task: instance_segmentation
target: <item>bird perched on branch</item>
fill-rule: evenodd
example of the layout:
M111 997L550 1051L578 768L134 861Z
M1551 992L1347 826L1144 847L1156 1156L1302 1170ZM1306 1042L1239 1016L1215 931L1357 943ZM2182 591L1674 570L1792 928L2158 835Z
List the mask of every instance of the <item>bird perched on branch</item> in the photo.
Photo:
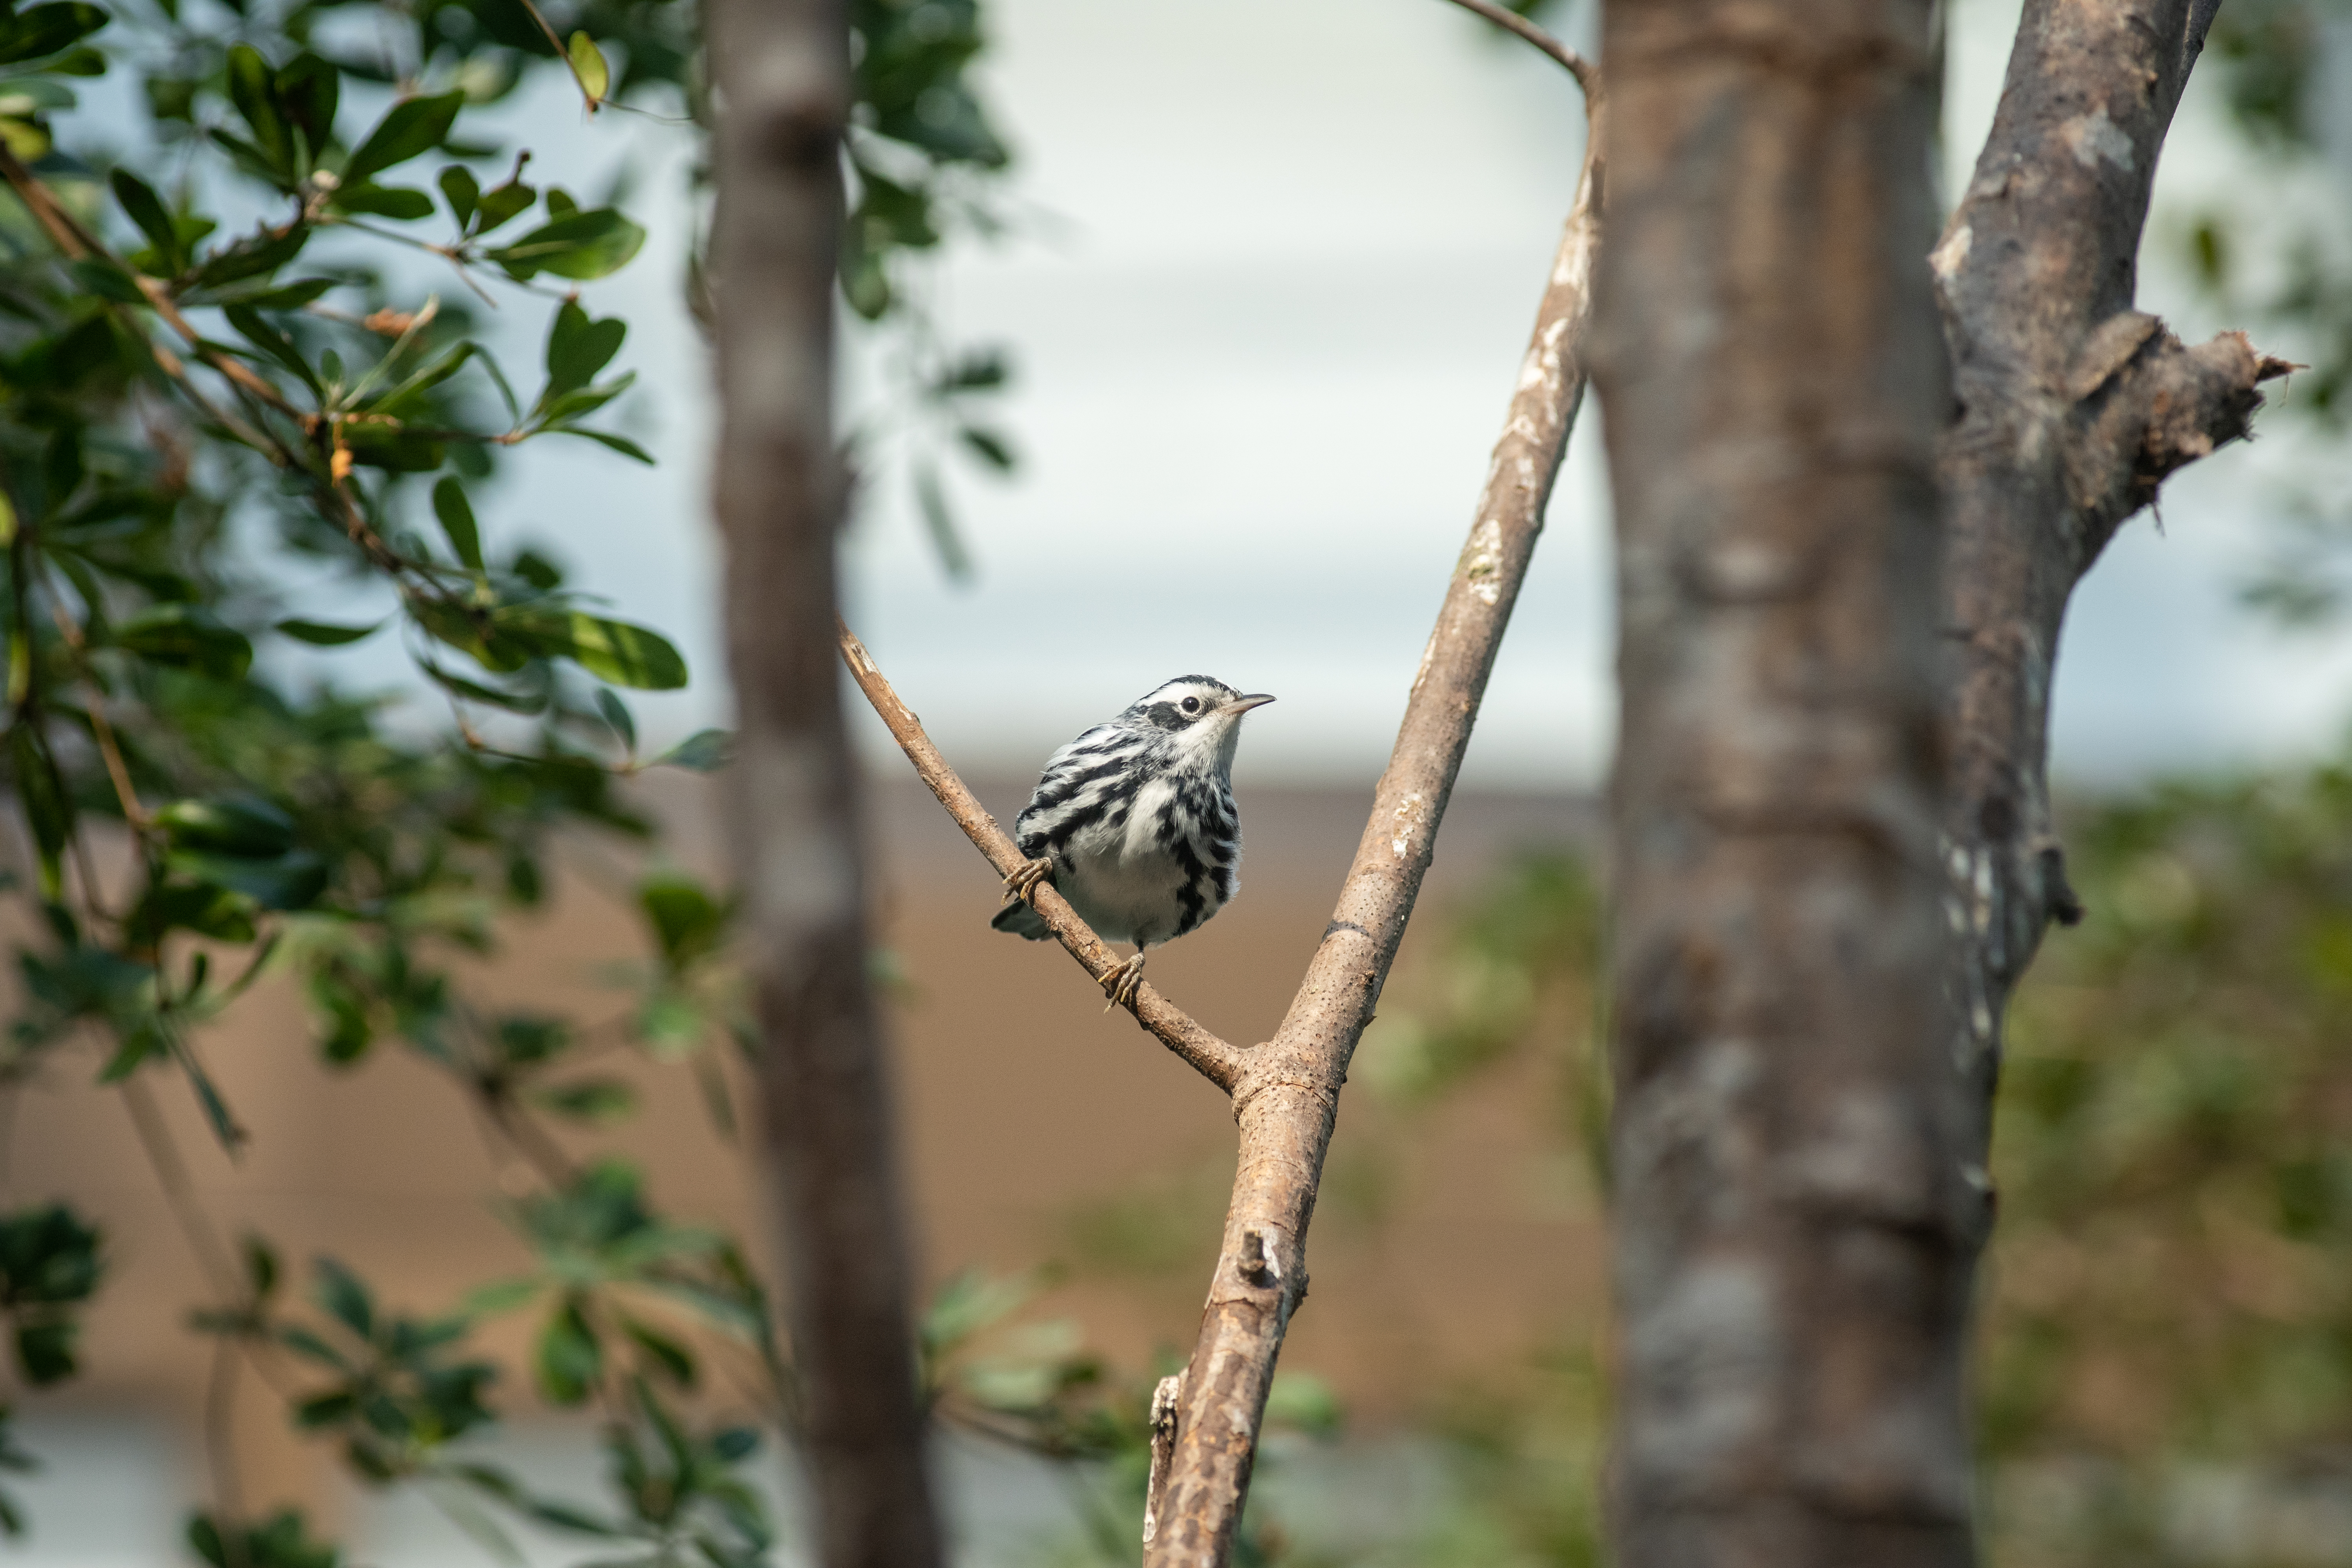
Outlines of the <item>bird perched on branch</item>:
M1099 937L1135 944L1138 952L1099 979L1115 1005L1131 1002L1149 947L1184 935L1209 920L1236 891L1242 837L1229 779L1243 716L1275 698L1244 694L1204 676L1185 676L1162 684L1106 723L1093 727L1053 753L1029 803L1014 823L1014 837L1027 862L1005 879L1008 902L992 921L993 928L1041 941L1052 934L1030 901L1038 882L1049 879Z

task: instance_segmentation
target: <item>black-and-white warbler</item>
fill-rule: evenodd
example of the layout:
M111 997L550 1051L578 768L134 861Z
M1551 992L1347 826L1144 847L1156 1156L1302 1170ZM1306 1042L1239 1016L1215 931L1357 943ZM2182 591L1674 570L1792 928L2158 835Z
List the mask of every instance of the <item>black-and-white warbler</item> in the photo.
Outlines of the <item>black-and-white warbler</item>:
M1208 677L1188 676L1171 680L1054 752L1027 806L1015 821L1014 838L1028 862L1005 879L1010 903L992 920L993 928L1040 941L1052 934L1028 900L1036 883L1048 878L1099 937L1135 944L1138 952L1100 980L1115 1005L1131 1001L1149 947L1188 933L1214 915L1236 892L1242 837L1230 778L1242 716L1275 698L1243 694Z

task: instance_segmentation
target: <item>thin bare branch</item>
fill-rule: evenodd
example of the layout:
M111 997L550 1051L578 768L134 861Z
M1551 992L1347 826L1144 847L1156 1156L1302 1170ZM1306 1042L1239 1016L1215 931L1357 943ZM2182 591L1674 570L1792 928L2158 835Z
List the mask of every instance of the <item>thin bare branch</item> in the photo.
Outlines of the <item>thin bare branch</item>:
M1601 118L1594 113L1580 181L1471 531L1412 687L1401 731L1336 910L1275 1040L1252 1051L1234 1095L1241 1142L1235 1185L1199 1338L1178 1393L1173 1446L1144 1560L1150 1568L1218 1568L1226 1562L1248 1484L1267 1390L1290 1316L1307 1293L1304 1241L1352 1051L1371 1016L1434 851L1435 837L1538 535L1587 380L1581 348L1591 316L1591 281L1601 238L1604 167Z
M135 1074L121 1080L118 1089L144 1152L185 1241L216 1300L226 1307L242 1299L240 1273L229 1248L197 1200L187 1167L145 1081Z
M1013 840L970 791L929 740L914 712L901 700L858 639L845 626L838 628L842 656L854 678L927 785L1000 875L1009 875L1026 861ZM1250 1055L1210 1032L1145 982L1137 986L1129 1005L1139 1024L1226 1093L1233 1093ZM1040 883L1031 895L1034 906L1066 950L1097 982L1121 961L1049 883Z
M1593 63L1524 16L1489 0L1453 0L1454 4L1519 37L1571 72L1591 104L1599 102L1601 77Z

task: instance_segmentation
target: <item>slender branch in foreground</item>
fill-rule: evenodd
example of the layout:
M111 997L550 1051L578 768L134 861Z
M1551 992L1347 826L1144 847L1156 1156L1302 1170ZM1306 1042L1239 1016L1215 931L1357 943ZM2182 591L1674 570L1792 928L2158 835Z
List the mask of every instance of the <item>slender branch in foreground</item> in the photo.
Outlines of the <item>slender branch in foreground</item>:
M1012 838L978 801L930 742L915 713L901 700L858 639L844 626L837 630L843 658L852 675L922 778L951 816L1001 875L1009 875L1026 861ZM1210 1032L1144 982L1137 985L1129 1005L1140 1025L1229 1095L1242 1077L1250 1054ZM1031 894L1034 906L1065 948L1097 981L1121 962L1050 883L1040 883Z
M1600 73L1594 64L1531 20L1490 0L1453 0L1454 4L1512 33L1535 47L1570 72L1586 96L1588 105L1598 104L1601 89Z
M1275 1040L1255 1050L1234 1097L1241 1142L1235 1184L1199 1339L1177 1394L1173 1447L1144 1561L1152 1568L1216 1568L1227 1560L1250 1477L1267 1390L1289 1319L1307 1292L1304 1242L1351 1055L1373 1012L1434 850L1434 839L1534 546L1587 381L1581 349L1591 306L1590 285L1602 234L1603 121L1591 100L1585 164L1476 514L1411 690L1398 739L1332 920Z

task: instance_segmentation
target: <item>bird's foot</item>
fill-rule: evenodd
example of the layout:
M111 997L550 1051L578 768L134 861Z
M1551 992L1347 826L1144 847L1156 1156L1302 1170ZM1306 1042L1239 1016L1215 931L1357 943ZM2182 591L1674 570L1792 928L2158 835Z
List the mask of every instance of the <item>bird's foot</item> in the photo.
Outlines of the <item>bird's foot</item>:
M1116 1006L1132 1006L1135 994L1141 982L1141 973L1144 966L1144 955L1139 952L1097 978L1109 999L1105 1009L1107 1013Z
M1034 889L1039 883L1047 879L1053 868L1051 858L1042 857L1026 861L1003 879L1005 892L1004 902L1008 904L1017 900L1034 905Z

